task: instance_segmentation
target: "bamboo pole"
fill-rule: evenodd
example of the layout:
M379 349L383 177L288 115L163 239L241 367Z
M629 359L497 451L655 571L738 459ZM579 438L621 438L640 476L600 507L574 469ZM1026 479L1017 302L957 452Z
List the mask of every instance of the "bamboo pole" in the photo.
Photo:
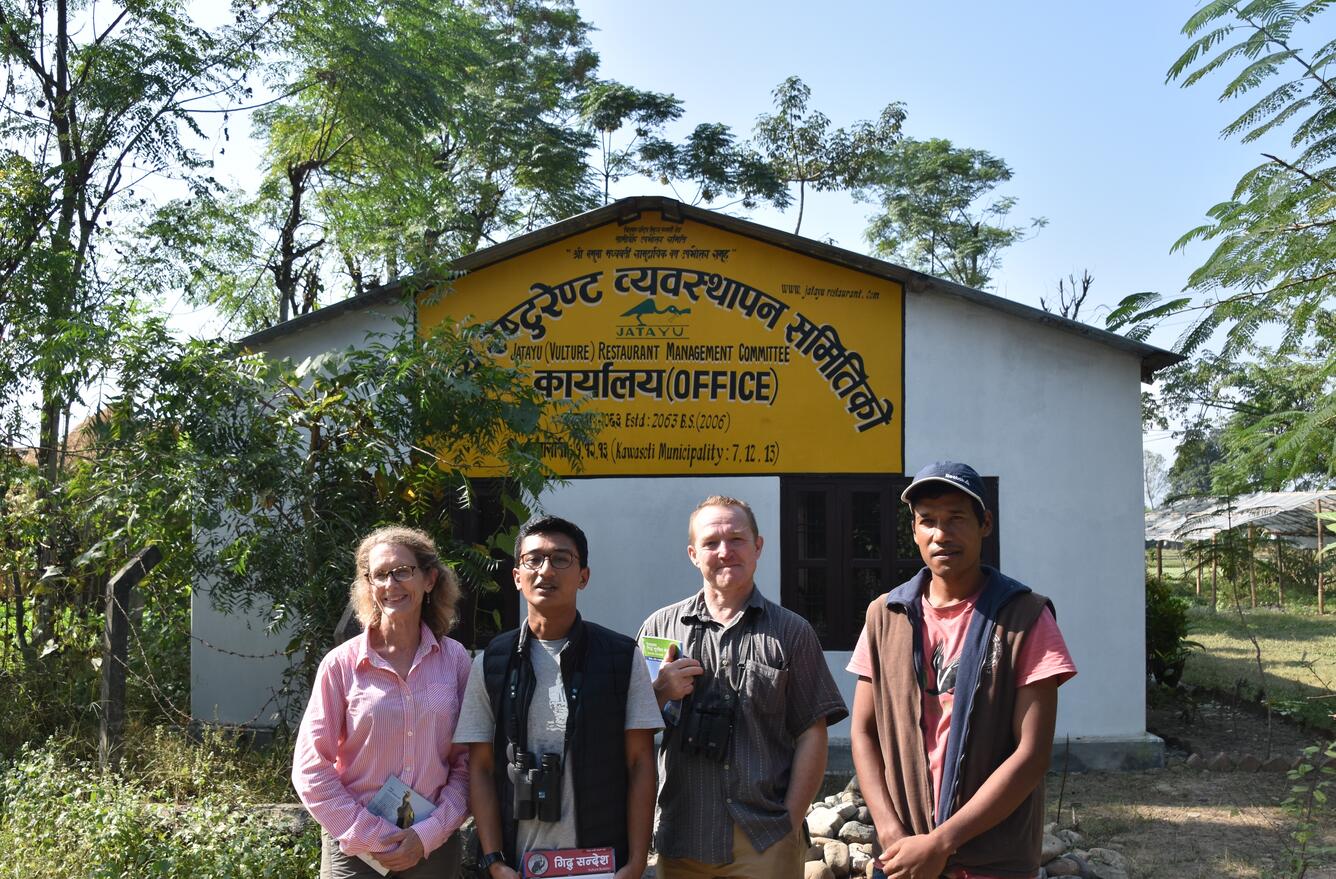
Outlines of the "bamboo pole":
M1196 563L1196 597L1201 598L1203 581L1202 566L1202 559L1200 553L1200 542L1198 548Z
M1254 527L1251 523L1248 527L1248 543L1249 557L1248 566L1250 597L1250 605L1254 610L1257 606L1257 600L1254 564L1255 560Z
M1211 547L1211 611L1215 612L1218 600L1217 593L1217 572L1218 568L1217 547L1217 535L1212 534Z
M1275 537L1275 552L1277 571L1278 604L1282 611L1284 608L1283 577L1284 572L1283 565L1282 537L1278 534Z
M1321 517L1322 511L1322 502L1319 498L1315 503L1317 515L1317 587L1318 611L1319 615L1325 614L1324 565L1323 553L1324 535L1324 523Z

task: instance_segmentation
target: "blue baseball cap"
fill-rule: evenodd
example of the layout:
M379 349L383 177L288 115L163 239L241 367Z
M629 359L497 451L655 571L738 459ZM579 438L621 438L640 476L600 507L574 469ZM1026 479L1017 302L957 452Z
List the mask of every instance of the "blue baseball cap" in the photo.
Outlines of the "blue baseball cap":
M987 504L984 499L984 489L983 480L973 468L966 464L949 461L937 461L922 468L915 476L912 482L902 493L900 497L906 504L910 503L910 496L923 484L931 482L940 482L969 495L979 502L983 508L987 510Z

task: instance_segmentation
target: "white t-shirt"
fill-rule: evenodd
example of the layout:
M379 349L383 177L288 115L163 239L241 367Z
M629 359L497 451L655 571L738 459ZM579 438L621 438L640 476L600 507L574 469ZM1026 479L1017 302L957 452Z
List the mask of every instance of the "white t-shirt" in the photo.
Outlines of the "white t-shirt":
M528 746L538 764L543 753L563 753L568 708L558 658L568 639L548 641L532 638L530 658L535 678L535 687L528 715ZM576 847L574 787L570 763L567 759L562 786L561 821L522 820L517 823L517 851ZM495 734L495 719L485 683L483 654L479 652L472 665L459 721L454 738L455 743L493 743ZM628 687L624 729L661 729L663 722L644 659L637 645L632 658L632 669ZM506 754L495 754L494 772L506 772Z

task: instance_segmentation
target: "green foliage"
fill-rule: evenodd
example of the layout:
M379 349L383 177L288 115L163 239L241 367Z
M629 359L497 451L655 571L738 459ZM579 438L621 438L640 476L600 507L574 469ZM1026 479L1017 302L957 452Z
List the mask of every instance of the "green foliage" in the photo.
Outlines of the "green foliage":
M232 790L203 791L187 803L177 804L141 783L99 773L94 767L51 744L39 749L26 748L0 772L0 843L7 852L8 868L16 874L53 879L117 879L124 876L162 877L272 877L284 879L316 875L319 859L319 838L313 824L298 832L281 818L255 808L253 802L234 799Z
M1179 683L1186 661L1193 650L1202 648L1200 644L1187 638L1191 630L1188 613L1190 602L1175 593L1168 581L1148 576L1146 582L1145 638L1147 671L1158 682L1174 688Z
M591 82L598 60L587 44L588 27L569 0L457 3L440 0L400 0L372 5L336 0L316 0L279 7L265 43L275 61L260 70L279 99L255 112L251 122L264 150L264 178L258 193L244 195L205 188L161 208L150 229L171 269L166 285L186 280L189 301L216 305L246 330L270 326L324 303L411 275L441 281L446 263L481 246L594 207L598 199L586 158L594 138L577 121L580 97Z
M735 198L748 210L764 200L783 210L791 203L787 181L779 176L775 167L748 144L738 142L731 129L720 123L700 123L680 145L662 138L651 138L640 150L641 172L677 189L677 182L695 183L695 195L677 196L691 203L711 203L722 197Z
M982 150L958 148L945 139L916 140L905 139L887 148L871 187L882 211L873 217L865 235L878 254L904 263L908 266L976 288L986 287L1000 263L1000 252L1047 223L1042 219L1032 219L1028 226L1006 225L1006 219L1015 204L1014 197L998 197L981 204L997 186L1011 179L1012 172L1003 160Z
M1218 431L1209 425L1191 427L1186 430L1177 447L1175 459L1168 472L1169 489L1167 500L1189 497L1206 497L1214 495L1213 478L1214 469L1225 458Z
M210 599L223 610L255 609L289 639L287 651L294 661L292 689L276 696L281 714L288 694L305 692L316 664L332 643L334 627L346 603L352 553L359 538L380 523L408 523L430 531L467 586L490 589L494 566L487 543L473 544L454 534L453 515L469 505L473 489L465 474L488 465L504 477L509 503L520 506L538 494L553 474L542 456L568 455L591 435L589 416L549 405L511 368L488 355L494 339L482 327L457 327L447 322L421 338L411 328L294 365L245 354L232 354L212 343L165 344L160 355L130 376L109 412L109 428L128 453L135 448L155 464L154 472L140 474L140 486L161 486L160 505L174 498L196 529L194 547L183 550L199 574L210 578Z
M798 215L793 234L800 233L807 186L821 192L840 188L857 190L871 183L886 150L898 141L906 112L902 103L888 103L875 122L861 120L849 127L832 129L829 118L821 112L809 109L811 90L800 78L791 75L772 92L776 113L759 115L754 130L755 140L781 181L799 184Z
M1332 451L1336 446L1336 326L1331 299L1336 283L1336 105L1336 40L1331 40L1331 2L1290 3L1285 0L1211 0L1193 14L1182 29L1191 42L1168 71L1167 79L1190 87L1216 75L1226 77L1219 99L1247 101L1247 108L1221 131L1246 143L1277 144L1261 154L1267 161L1243 174L1228 198L1207 211L1208 221L1184 234L1174 246L1177 251L1199 241L1215 248L1188 280L1195 297L1166 300L1153 292L1131 295L1109 316L1109 326L1142 339L1168 316L1191 312L1192 318L1175 343L1176 350L1197 360L1181 370L1178 388L1168 396L1179 409L1205 407L1226 413L1222 437L1230 472L1221 477L1234 485L1328 484L1335 473ZM1275 345L1261 345L1263 330L1276 334ZM1214 354L1206 346L1219 341Z
M610 184L640 170L636 154L647 143L656 138L663 125L680 117L683 113L682 102L674 96L641 90L615 82L596 82L585 91L579 102L580 119L596 134L601 163L595 172L602 178L603 202L608 203ZM618 146L613 138L621 128L631 127L631 137L624 143Z
M1282 806L1296 824L1290 832L1292 843L1289 849L1291 875L1301 879L1310 867L1323 863L1327 856L1336 855L1336 845L1323 844L1322 830L1329 824L1333 811L1330 795L1336 788L1336 740L1323 747L1313 746L1304 749L1301 762L1287 774L1291 784L1289 795L1282 802Z

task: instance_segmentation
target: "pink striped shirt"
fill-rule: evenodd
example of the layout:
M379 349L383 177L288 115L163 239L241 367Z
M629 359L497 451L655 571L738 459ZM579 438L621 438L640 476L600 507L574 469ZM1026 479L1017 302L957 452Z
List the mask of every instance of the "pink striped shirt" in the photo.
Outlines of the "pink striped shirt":
M443 844L468 816L468 747L452 744L471 664L464 646L446 636L437 639L423 623L420 644L406 680L399 677L387 661L370 648L366 632L327 653L319 666L313 691L298 732L291 776L296 793L316 821L337 841L343 854L355 855L394 847L381 841L396 830L394 825L364 809L389 776L393 774L438 806L427 819L413 825L427 855Z

